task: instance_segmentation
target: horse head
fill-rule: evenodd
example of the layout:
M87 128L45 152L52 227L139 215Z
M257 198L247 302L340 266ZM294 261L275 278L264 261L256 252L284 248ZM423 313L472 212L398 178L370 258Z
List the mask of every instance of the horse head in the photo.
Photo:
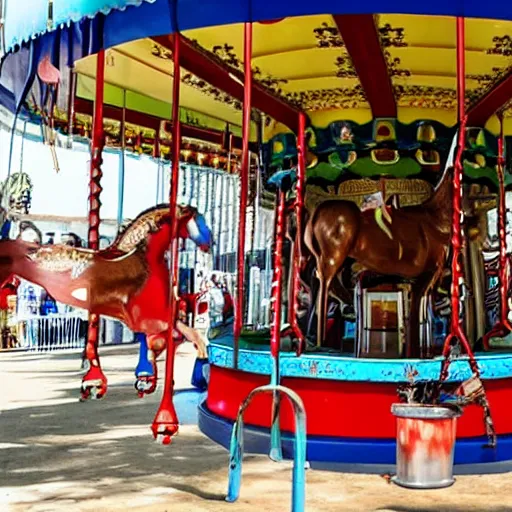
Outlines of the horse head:
M181 205L177 208L179 209L178 224L178 236L182 238L190 238L203 252L209 252L213 244L213 238L212 233L206 222L204 216L199 213L197 209L189 205Z
M169 246L172 217L168 204L161 204L146 210L122 229L115 240L107 251L123 253L129 253L141 244L147 243L159 253L167 251ZM179 205L176 211L176 218L178 225L178 237L189 238L204 251L209 251L212 244L212 234L205 221L203 216L198 213L197 209L187 205Z

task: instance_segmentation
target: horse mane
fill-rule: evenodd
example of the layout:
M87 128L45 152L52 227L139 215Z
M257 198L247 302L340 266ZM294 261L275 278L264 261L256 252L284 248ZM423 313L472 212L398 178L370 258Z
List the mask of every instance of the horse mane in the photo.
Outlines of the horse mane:
M170 218L169 205L165 203L162 203L148 208L140 213L137 217L126 224L120 227L117 236L109 248L120 248L124 252L128 252L137 246L151 233L156 231L166 221L166 216Z
M134 248L145 242L148 235L159 230L162 225L170 221L171 216L168 203L163 203L150 207L142 212L133 220L123 227L120 228L117 236L110 248L119 250L123 252L129 252ZM187 209L196 210L196 209L187 205ZM183 206L177 205L178 211Z

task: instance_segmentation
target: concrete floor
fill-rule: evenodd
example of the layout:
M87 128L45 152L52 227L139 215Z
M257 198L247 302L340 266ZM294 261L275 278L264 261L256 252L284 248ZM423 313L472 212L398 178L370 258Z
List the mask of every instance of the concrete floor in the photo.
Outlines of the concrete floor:
M184 391L189 385L194 356L191 347L180 348L176 362L177 408L182 424L181 432L170 447L154 443L149 427L159 403L160 392L143 400L137 398L133 385L137 346L103 348L102 365L109 378L109 390L105 400L85 403L78 402L80 378L78 353L33 354L20 352L0 353L0 379L2 392L0 399L0 511L26 512L135 511L168 512L202 511L261 512L283 512L290 509L291 463L276 464L263 457L245 457L240 501L232 505L224 502L227 483L227 452L204 437L196 427L196 405L201 398L198 394ZM452 488L435 491L409 491L388 483L379 476L307 471L307 511L325 511L466 512L471 511L512 512L512 473L480 476L460 476Z

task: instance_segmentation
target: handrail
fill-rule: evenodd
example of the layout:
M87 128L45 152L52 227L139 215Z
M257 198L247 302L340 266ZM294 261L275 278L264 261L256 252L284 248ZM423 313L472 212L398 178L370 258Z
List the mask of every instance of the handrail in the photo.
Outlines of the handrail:
M228 490L226 498L226 502L234 502L238 499L241 485L243 453L243 415L254 396L261 393L281 393L287 396L292 405L295 419L295 445L292 484L292 495L291 512L303 512L305 508L305 478L306 456L306 416L304 404L298 394L288 388L278 385L266 385L253 389L240 407L236 420L233 427L230 445L230 451L228 485Z

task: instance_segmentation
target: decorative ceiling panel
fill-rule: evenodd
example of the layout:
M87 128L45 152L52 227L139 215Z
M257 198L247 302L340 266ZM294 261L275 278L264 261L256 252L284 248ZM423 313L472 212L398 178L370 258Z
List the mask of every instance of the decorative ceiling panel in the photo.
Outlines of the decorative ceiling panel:
M304 109L311 111L342 108L369 108L358 78L334 21L330 15L286 19L274 24L253 24L253 53L252 66L255 79L263 85ZM219 57L227 64L238 70L243 70L243 27L239 25L189 31L184 34L206 50Z
M387 53L388 67L399 106L403 107L420 104L424 108L456 109L456 27L455 18L412 15L381 15L376 17L383 47ZM466 89L467 103L471 104L479 99L496 83L512 70L512 38L507 34L512 34L512 22L506 22L476 19L467 19L466 24Z
M370 109L367 99L344 43L332 16L322 15L286 19L270 24L254 23L253 28L253 76L262 86L306 111L317 112L345 109ZM455 111L456 106L456 26L454 18L410 15L377 15L375 21L398 107ZM468 19L466 27L466 57L467 103L475 102L508 73L512 72L512 22ZM172 87L172 54L148 38L116 47L107 54L107 81L153 98L170 102ZM181 76L183 105L234 124L241 123L241 103L184 69ZM185 31L184 36L210 55L238 72L243 71L243 24ZM77 71L94 77L95 61L93 56L77 63ZM425 112L428 118L432 112Z

